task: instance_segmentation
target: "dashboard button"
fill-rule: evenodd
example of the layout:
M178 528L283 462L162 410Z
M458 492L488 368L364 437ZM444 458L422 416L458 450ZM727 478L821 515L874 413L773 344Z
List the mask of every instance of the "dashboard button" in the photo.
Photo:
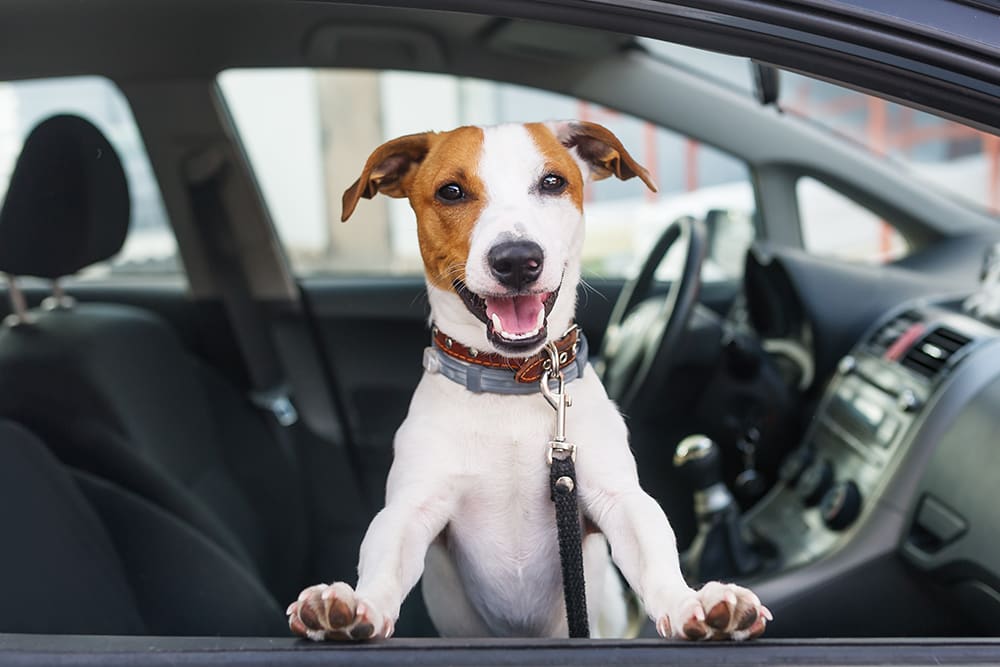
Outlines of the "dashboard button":
M832 464L828 460L820 459L808 466L801 476L796 487L797 492L805 505L809 507L817 505L833 484L834 472Z
M838 483L829 490L823 497L820 509L822 518L827 526L834 530L843 530L853 523L860 513L861 509L861 494L857 484L849 479Z
M898 407L905 412L914 412L920 408L922 404L920 399L913 390L907 388L902 390L899 394L897 400Z

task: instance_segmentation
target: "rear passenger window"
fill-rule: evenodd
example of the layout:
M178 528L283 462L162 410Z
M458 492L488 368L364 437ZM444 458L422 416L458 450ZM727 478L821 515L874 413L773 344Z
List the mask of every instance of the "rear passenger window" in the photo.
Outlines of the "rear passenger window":
M131 217L129 233L122 251L112 260L87 268L76 276L76 280L94 281L122 276L163 276L175 279L181 275L175 238L169 225L160 193L144 146L127 102L119 89L108 80L100 77L75 77L0 83L0 201L6 192L8 183L25 138L39 122L53 115L64 113L75 114L87 119L99 128L119 153L128 181L131 200Z

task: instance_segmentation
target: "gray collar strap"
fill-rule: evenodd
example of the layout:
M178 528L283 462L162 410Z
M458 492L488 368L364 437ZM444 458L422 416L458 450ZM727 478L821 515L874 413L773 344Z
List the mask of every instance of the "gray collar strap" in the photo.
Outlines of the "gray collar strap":
M538 382L527 383L516 381L514 371L488 367L463 361L444 353L437 346L432 345L424 349L423 366L428 373L439 374L463 386L474 393L491 393L509 395L525 395L539 392ZM586 338L581 331L579 336L576 360L563 368L564 381L569 382L582 376L588 361L588 347ZM558 381L550 380L550 387L554 390L558 390Z

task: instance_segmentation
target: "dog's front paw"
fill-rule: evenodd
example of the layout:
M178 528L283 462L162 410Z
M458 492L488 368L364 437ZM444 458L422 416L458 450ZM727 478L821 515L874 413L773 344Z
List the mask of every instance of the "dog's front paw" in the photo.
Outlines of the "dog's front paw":
M771 613L751 590L732 584L723 584L719 582L709 582L697 591L677 602L670 613L657 619L656 626L660 636L692 640L743 640L757 637L764 632L767 622L773 620Z
M329 585L323 584L312 586L302 591L298 599L289 606L287 612L290 629L297 635L316 641L331 640L364 640L392 636L393 622L361 599L350 586L341 581Z

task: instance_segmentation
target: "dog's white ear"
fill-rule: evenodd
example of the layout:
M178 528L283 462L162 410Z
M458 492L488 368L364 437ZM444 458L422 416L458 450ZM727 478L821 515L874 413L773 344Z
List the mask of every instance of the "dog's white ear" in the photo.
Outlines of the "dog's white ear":
M407 177L424 158L430 147L431 132L402 136L382 144L369 157L358 180L353 183L344 193L342 201L342 222L346 221L354 211L359 200L363 197L369 199L380 193L393 197L406 197Z
M613 175L622 180L639 177L651 191L657 192L657 188L648 171L631 157L620 141L611 131L599 124L585 121L557 121L546 124L561 143L576 157L592 180L600 180Z

